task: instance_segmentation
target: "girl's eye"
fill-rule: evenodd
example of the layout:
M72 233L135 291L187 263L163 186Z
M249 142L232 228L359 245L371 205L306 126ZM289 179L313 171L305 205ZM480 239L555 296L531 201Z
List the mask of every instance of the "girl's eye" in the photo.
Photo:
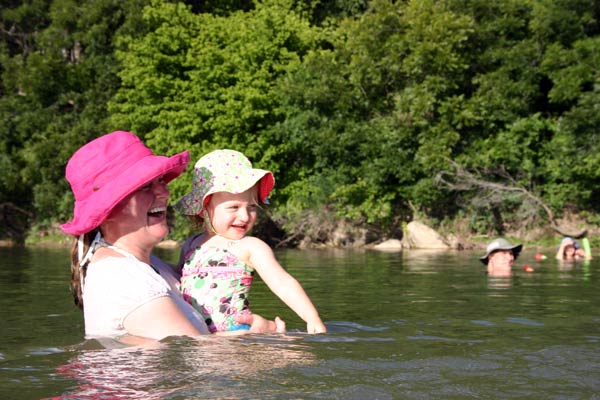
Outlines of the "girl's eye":
M152 182L149 183L141 187L140 190L145 191L149 191L152 187Z
M251 212L256 212L258 208L258 206L254 204L248 206L248 211Z

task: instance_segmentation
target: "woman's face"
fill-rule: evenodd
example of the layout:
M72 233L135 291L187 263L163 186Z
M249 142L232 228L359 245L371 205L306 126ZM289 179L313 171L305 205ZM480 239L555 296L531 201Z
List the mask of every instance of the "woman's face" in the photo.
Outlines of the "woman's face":
M169 196L169 191L164 181L161 177L155 179L134 192L117 205L113 210L103 225L105 237L113 237L113 242L126 235L128 241L134 240L135 244L141 247L153 246L161 241L168 233L166 213Z
M244 237L252 228L256 220L258 207L257 204L257 186L239 194L234 194L226 192L218 192L213 194L208 205L209 213L214 230L220 235L231 240L238 240Z

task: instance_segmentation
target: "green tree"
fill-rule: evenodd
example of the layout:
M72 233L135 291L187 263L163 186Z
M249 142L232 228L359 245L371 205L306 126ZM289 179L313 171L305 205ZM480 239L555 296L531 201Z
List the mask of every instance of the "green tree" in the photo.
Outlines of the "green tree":
M64 176L64 166L75 149L92 138L106 132L108 128L106 103L118 86L117 73L119 66L114 57L113 38L120 29L137 29L136 18L143 2L123 2L112 0L77 2L70 0L19 2L2 9L3 43L0 62L2 75L0 106L0 143L3 151L1 162L4 167L1 179L3 202L9 202L33 217L27 223L34 222L41 227L47 227L56 221L64 221L71 217L72 202ZM22 225L14 232L4 232L22 240L26 225Z
M411 202L431 209L444 195L432 189L430 172L440 158L450 153L459 136L448 119L455 119L450 106L457 101L468 64L462 51L472 29L470 18L456 14L441 2L401 2L373 1L366 12L357 18L347 18L325 35L329 44L312 52L304 58L302 66L283 84L282 95L287 117L277 128L286 139L288 157L286 164L293 167L293 173L286 176L296 180L285 186L284 192L295 210L318 208L323 204L333 206L339 216L382 228L389 233L399 229L402 221L409 218Z
M511 195L488 197L484 190L474 190L462 195L465 210L474 213L483 224L483 230L493 226L499 231L508 224L517 225L545 223L554 212L560 213L565 206L588 207L593 187L584 175L593 179L598 167L597 159L587 151L576 150L582 141L573 137L574 131L565 122L577 111L569 109L576 103L585 104L584 99L593 96L594 66L586 72L576 84L573 80L574 70L586 64L597 65L593 58L574 51L568 56L559 49L570 48L597 31L598 6L592 1L583 0L574 2L551 1L513 2L469 2L469 9L477 23L472 43L479 51L471 63L474 84L463 114L471 116L468 129L461 129L460 151L455 152L455 158L484 181L526 189L531 196ZM597 130L593 122L578 131L594 143ZM585 165L585 173L573 175L569 167L574 164ZM550 213L540 213L540 204L536 201L530 202L525 199L539 198L543 205L551 207ZM464 7L464 2L456 2L456 7Z
M295 12L291 1L279 0L259 3L249 11L236 11L224 16L192 13L190 8L180 3L174 4L156 1L144 10L144 20L151 30L140 39L133 36L123 38L121 50L117 53L124 67L121 73L122 86L111 105L113 125L124 127L144 136L151 147L162 153L170 153L189 149L194 160L215 148L230 148L242 151L254 162L278 172L284 163L276 157L279 145L272 136L262 134L264 130L283 118L277 96L277 81L286 71L299 63L302 56L313 45L315 34L304 17ZM185 176L172 184L172 195L175 199L189 189L191 176Z

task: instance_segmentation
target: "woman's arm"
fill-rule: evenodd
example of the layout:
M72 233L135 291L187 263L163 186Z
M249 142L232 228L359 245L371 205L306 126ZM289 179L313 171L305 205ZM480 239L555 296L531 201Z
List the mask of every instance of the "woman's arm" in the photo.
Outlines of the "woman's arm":
M203 334L194 326L169 297L160 297L145 304L128 315L123 324L129 335L122 340L125 344L140 345L146 345L153 341L162 339L169 336L186 336L195 337ZM236 318L237 322L251 325L251 329L247 331L218 332L218 336L231 336L252 333L284 333L286 329L285 322L278 317L274 321L270 321L257 314L242 314Z
M275 317L274 321L268 320L258 314L254 314L247 312L249 313L241 313L236 316L235 319L238 324L246 324L251 325L250 330L241 330L217 332L214 334L220 336L237 336L250 333L286 333L286 323L278 317Z
M125 317L123 324L129 334L142 337L159 340L169 336L187 336L194 337L202 334L183 313L171 298L167 296L163 296L150 301L137 308Z
M298 281L286 271L283 268L276 259L272 250L266 243L259 239L249 237L247 243L249 251L249 263L253 266L270 290L276 295L298 315L307 323L307 333L325 333L326 329L316 309L308 296Z

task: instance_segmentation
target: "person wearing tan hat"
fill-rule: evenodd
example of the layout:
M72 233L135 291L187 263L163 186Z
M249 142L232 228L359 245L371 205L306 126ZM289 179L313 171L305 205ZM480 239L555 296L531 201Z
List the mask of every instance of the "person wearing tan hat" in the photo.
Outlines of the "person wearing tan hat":
M487 273L491 276L510 276L512 272L512 265L519 255L522 249L522 244L514 245L504 238L497 238L488 244L485 255L480 258L480 261L487 266Z
M273 174L265 170L253 168L251 163L242 153L227 149L214 151L200 158L195 165L191 192L180 199L175 206L176 210L195 219L201 219L205 228L205 233L190 237L183 246L179 263L182 269L181 288L184 296L203 316L211 332L222 332L248 328L235 320L235 315L249 311L249 292L255 270L271 290L305 321L308 333L325 333L326 328L313 304L298 281L282 268L272 250L264 241L248 235L256 221L259 204L265 204L274 184Z
M75 302L83 311L86 338L116 338L129 343L139 343L135 339L160 339L173 335L195 336L210 333L204 321L183 298L174 283L168 265L151 256L152 249L168 234L166 215L169 193L167 183L181 174L189 161L189 153L185 151L170 157L158 156L145 146L137 136L128 132L116 131L93 140L76 151L67 163L66 176L75 198L73 219L60 227L64 232L75 237L71 260L71 287ZM253 331L260 332L272 329L272 322L255 315L240 316L241 322L252 324ZM277 330L285 330L285 324L277 319Z

